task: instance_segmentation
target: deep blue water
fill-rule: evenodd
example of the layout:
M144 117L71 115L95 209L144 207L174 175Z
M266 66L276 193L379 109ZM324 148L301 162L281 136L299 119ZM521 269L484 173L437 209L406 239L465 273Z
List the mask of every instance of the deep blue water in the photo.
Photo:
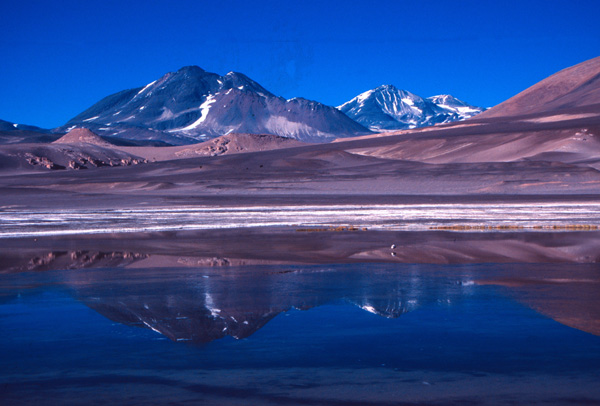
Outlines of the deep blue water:
M595 383L600 376L600 338L586 325L570 327L551 318L565 318L564 300L586 301L586 295L569 295L570 284L547 283L563 274L599 277L596 265L417 265L355 264L328 266L260 266L233 268L132 269L119 268L63 270L2 275L0 294L0 400L8 404L204 404L511 404L528 394L527 404L600 404L600 390ZM478 282L525 274L537 275L541 282L514 286ZM573 309L595 309L596 303L575 303ZM597 289L596 280L592 279L591 289Z

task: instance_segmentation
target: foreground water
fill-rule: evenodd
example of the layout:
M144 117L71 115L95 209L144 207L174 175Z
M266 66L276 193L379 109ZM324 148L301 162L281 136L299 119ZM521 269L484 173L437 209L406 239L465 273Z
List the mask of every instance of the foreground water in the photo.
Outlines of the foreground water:
M19 272L0 275L0 403L13 405L112 404L308 405L517 404L600 404L600 349L598 300L600 269L596 264L502 264L429 265L415 264L348 264L344 265L258 265L239 267L210 267L162 268L126 267Z

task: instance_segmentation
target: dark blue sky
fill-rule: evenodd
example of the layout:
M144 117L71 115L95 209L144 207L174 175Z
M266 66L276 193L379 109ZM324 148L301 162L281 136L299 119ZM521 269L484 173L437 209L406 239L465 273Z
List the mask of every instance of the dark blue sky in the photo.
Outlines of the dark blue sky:
M364 91L382 84L392 84L425 97L447 92L475 105L492 106L559 70L600 55L600 0L558 1L547 0L489 1L449 0L341 1L259 1L159 1L145 0L111 1L37 1L3 1L0 16L0 119L51 128L60 125L106 95L128 88L142 86L166 73L187 65L197 65L209 71L224 74L232 70L246 74L274 93L288 98L300 96L336 106Z

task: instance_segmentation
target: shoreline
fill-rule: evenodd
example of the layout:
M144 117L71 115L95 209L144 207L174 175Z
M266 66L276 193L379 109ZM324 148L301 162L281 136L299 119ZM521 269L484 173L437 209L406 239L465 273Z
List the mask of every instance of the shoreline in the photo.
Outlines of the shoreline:
M256 228L279 228L312 231L328 231L340 227L386 231L420 231L437 230L480 232L489 231L502 232L517 230L530 232L579 231L593 231L600 227L600 203L596 201L546 201L533 204L529 202L442 202L408 202L393 204L379 202L368 204L324 204L317 202L307 205L294 204L278 205L274 204L242 205L239 201L237 206L219 205L181 205L174 206L158 205L129 207L89 208L24 208L9 206L0 207L0 239L28 237L47 237L64 235L165 232Z
M318 205L390 205L413 204L477 204L492 203L503 204L578 203L593 203L600 202L600 193L583 194L391 194L362 193L356 194L318 193L275 193L267 195L256 194L251 192L226 194L227 193L203 194L191 193L186 195L156 194L133 194L111 193L108 189L98 193L51 190L30 186L0 186L0 208L49 209L59 207L63 209L107 209L119 207L152 207L202 205L225 207L256 206L275 206L282 205L295 206Z
M593 264L600 262L600 231L575 231L533 232L514 230L505 232L487 231L477 233L439 230L417 231L362 230L354 231L298 232L295 228L259 227L255 228L157 232L152 233L98 234L3 239L0 248L0 273L39 271L54 269L74 269L110 267L161 268L230 267L250 265L376 263L451 264L501 263L570 263Z

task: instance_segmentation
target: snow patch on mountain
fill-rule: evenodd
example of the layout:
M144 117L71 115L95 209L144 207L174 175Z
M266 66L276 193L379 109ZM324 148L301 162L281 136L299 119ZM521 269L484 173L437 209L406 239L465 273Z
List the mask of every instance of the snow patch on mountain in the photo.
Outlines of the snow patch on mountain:
M156 83L156 81L152 81L154 82L151 82L140 90L134 97L134 99L141 95L148 89ZM148 93L147 97L149 95Z
M210 110L210 107L216 100L213 95L209 95L205 102L201 104L199 108L201 115L196 121L189 125L181 129L177 130L170 130L173 131L188 131L196 128L202 124L205 121Z

